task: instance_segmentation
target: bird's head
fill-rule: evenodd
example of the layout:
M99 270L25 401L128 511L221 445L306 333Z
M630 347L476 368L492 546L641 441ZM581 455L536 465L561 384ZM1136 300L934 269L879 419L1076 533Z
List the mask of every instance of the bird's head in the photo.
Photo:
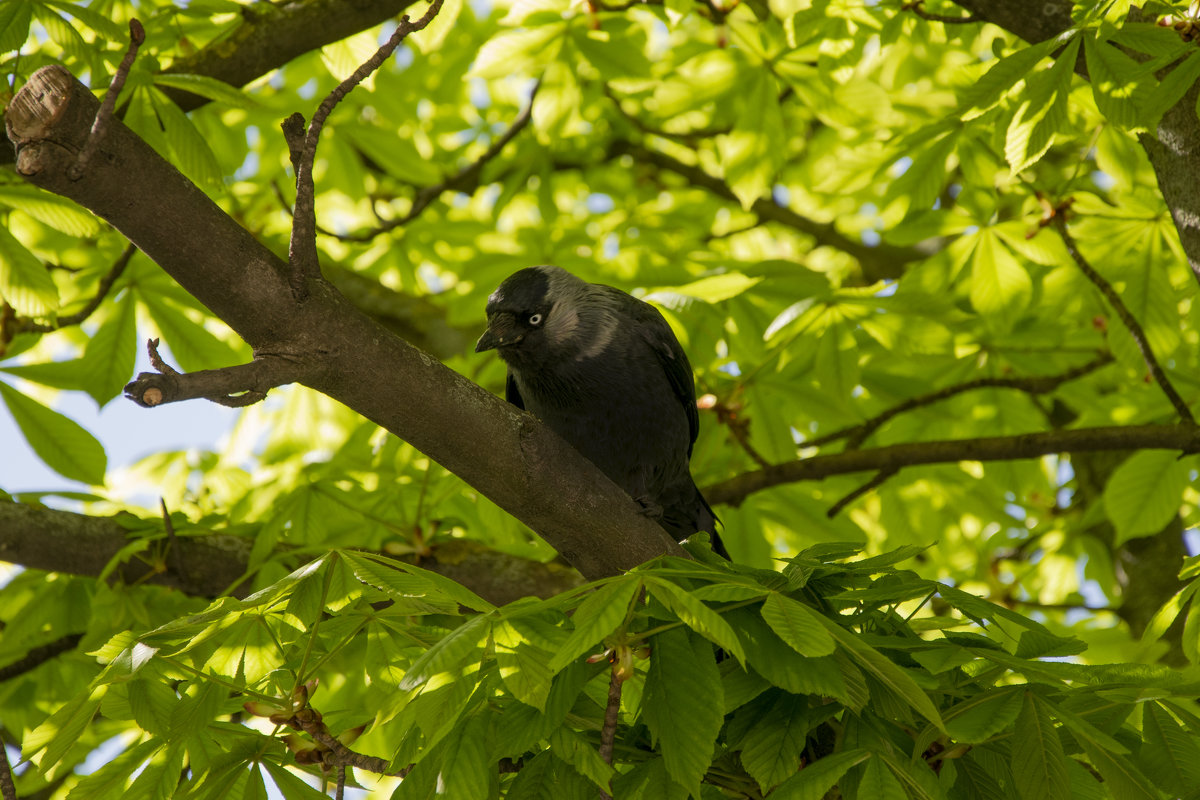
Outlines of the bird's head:
M476 353L496 349L501 357L513 368L532 367L543 368L557 362L585 357L600 339L606 341L610 335L611 319L603 299L594 295L591 285L556 266L537 266L520 270L505 279L489 297L486 308L488 327L476 344Z

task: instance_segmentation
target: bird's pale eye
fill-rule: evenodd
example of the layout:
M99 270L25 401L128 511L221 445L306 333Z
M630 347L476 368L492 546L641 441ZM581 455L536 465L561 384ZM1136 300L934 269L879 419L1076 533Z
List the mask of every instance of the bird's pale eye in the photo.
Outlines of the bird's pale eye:
M535 327L541 324L543 320L543 315L540 313L534 313L529 316L527 320L528 324Z

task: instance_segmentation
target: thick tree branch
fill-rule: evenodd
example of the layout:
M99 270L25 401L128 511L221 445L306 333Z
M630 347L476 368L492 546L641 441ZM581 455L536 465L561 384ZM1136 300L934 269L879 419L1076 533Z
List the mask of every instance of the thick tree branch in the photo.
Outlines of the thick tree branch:
M160 521L137 519L131 516L99 517L0 500L0 560L34 569L92 577L98 576L135 535L152 536L162 532ZM212 598L233 589L236 597L249 593L246 578L252 542L246 538L214 532L200 536L180 534L172 545L168 558L152 559L132 558L118 566L113 576L128 584L150 584L170 587L194 596ZM566 565L533 561L497 552L474 542L454 541L434 545L414 563L457 581L498 606L529 595L547 597L581 585L582 578Z
M781 484L825 478L829 476L869 471L886 472L919 465L968 461L1006 461L1033 458L1054 454L1111 450L1161 449L1191 454L1200 452L1200 426L1181 424L1090 428L1023 434L1014 436L910 443L865 450L856 450L798 460L746 473L705 488L703 492L711 503L739 505L751 494Z
M683 554L682 549L604 474L530 415L511 406L374 324L323 280L314 281L306 303L293 300L286 266L122 123L115 120L90 168L77 182L68 180L66 170L85 139L98 104L90 92L63 68L52 65L36 72L11 104L7 120L10 138L18 145L17 169L32 183L72 199L106 219L252 346L257 356L287 357L297 365L305 384L340 401L405 440L459 476L544 537L560 554L590 579L614 574L665 553Z

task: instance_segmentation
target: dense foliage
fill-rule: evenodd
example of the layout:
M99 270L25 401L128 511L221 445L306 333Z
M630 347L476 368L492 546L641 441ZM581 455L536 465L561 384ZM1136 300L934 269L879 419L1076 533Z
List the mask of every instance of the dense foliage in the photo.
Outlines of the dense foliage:
M547 563L555 552L457 477L348 409L310 390L291 386L242 411L227 443L208 452L164 452L112 469L93 435L51 407L60 391L118 403L141 339L160 337L177 367L190 372L247 361L250 349L117 231L76 205L0 169L0 397L34 452L81 491L6 497L0 556L41 502L65 509L57 519L105 518L120 529L116 556L10 571L0 593L0 724L20 796L237 798L324 796L343 766L373 797L646 798L1200 798L1200 615L1190 614L1199 568L1184 548L1198 521L1197 455L1137 438L1145 430L1190 430L1200 401L1199 253L1186 252L1146 150L1163 116L1182 102L1196 121L1196 9L1162 2L1141 13L1126 1L1060 3L1071 25L1032 44L953 4L803 0L634 3L446 0L438 18L337 106L321 137L314 176L323 274L361 309L465 375L500 392L503 365L470 352L488 292L516 268L547 262L635 292L664 310L690 355L703 399L693 472L717 503L734 566L693 545L694 562L673 557L558 595L532 579L518 600L495 602L423 565L460 547ZM271 249L286 255L296 183L280 122L297 109L306 115L393 30L389 22L230 77L241 62L294 34L287 15L322 12L323 3L10 0L0 5L0 71L17 91L38 67L59 62L102 94L128 45L127 21L136 15L148 34L117 105L120 118ZM178 569L178 541L230 536L244 546L243 583L189 593L154 584L153 575ZM814 480L739 481L814 455L831 459ZM611 765L602 756L611 686L621 686ZM863 467L836 457L894 446L898 463ZM1021 456L1023 434L1047 436L1043 456ZM124 563L149 564L145 582L119 581ZM1088 448L1071 433L1113 431ZM944 441L977 443L940 456Z

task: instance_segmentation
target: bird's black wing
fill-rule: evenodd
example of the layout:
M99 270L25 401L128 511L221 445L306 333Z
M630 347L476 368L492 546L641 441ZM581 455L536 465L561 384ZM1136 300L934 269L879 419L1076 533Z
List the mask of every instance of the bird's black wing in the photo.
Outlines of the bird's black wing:
M626 295L630 302L628 310L633 319L636 331L650 346L658 357L670 384L686 413L689 427L689 440L688 453L689 459L699 430L699 418L696 402L694 378L689 360L668 323L659 311L649 304Z
M515 379L511 371L507 375L505 390L505 397L508 402L525 411L525 404L517 386Z

